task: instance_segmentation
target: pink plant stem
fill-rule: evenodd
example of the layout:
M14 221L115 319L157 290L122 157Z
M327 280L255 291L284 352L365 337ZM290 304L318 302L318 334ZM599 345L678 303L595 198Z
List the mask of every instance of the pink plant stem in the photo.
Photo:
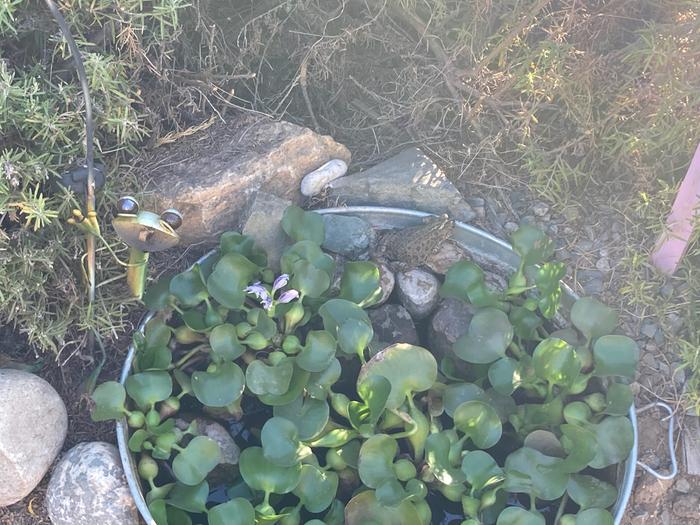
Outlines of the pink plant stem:
M683 180L679 189L670 214L667 219L667 229L659 238L655 249L651 256L651 261L661 272L671 275L676 271L680 262L688 247L699 210L700 206L700 146L699 144L686 175Z

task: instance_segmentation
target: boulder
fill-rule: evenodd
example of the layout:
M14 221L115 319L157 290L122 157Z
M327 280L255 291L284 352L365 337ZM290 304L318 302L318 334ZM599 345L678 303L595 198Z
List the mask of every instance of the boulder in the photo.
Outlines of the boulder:
M388 264L381 262L377 263L380 274L380 286L383 293L375 306L379 306L385 303L391 295L395 286L395 276Z
M23 371L0 368L0 508L15 503L29 494L38 484L44 476L60 451L66 436L68 423L66 408L58 394L49 383L35 375Z
M461 221L470 221L476 217L475 213L446 175L433 161L417 148L410 148L387 160L364 171L336 179L328 185L327 197L330 202L338 202L348 205L374 205L415 209L438 214L447 213L452 217Z
M183 214L183 224L179 230L183 244L212 240L225 230L240 230L245 212L258 191L263 191L300 204L303 198L299 188L302 177L334 158L349 163L350 154L346 147L337 143L330 137L317 134L310 130L287 122L276 121L264 116L237 113L225 123L216 124L207 129L173 143L161 146L144 155L134 163L135 175L145 184L145 194L154 210L160 212L173 206Z
M412 269L408 271L401 272L396 275L396 284L400 301L413 318L418 320L427 317L435 308L439 300L439 292L440 284L437 278L430 272L420 269Z
M386 304L378 308L367 311L373 326L375 340L386 344L401 343L418 344L419 341L415 325L411 316L403 306L395 304Z
M53 471L47 490L45 503L47 511L53 525L139 525L139 515L127 483L121 464L117 449L114 445L103 442L85 442L75 446L64 455Z
M256 244L265 250L268 256L268 265L275 271L280 271L280 258L289 241L281 226L282 217L286 208L293 203L290 201L265 192L258 192L247 214L247 218L242 229L242 233L253 237Z
M323 216L325 228L325 238L322 247L326 250L342 255L351 259L357 259L367 254L370 244L374 237L374 231L369 223L363 219L357 217L351 216L332 214L328 214Z
M443 356L451 352L452 346L458 338L465 334L467 331L473 315L471 307L462 301L452 298L447 298L440 302L438 308L430 321L428 328L428 340L429 346L434 353L439 356Z

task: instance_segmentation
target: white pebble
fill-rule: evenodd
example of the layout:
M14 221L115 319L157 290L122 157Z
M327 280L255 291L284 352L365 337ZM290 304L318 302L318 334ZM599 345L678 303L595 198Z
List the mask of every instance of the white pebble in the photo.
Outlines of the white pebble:
M322 191L324 187L332 181L337 179L345 175L348 169L347 163L339 159L333 159L320 167L304 176L301 182L301 193L305 196L310 197L316 195Z

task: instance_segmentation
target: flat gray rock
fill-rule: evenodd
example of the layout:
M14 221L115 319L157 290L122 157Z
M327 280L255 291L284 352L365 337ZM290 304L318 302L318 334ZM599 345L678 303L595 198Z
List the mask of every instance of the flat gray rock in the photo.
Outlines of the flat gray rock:
M373 205L414 209L438 214L445 213L460 221L470 221L477 216L472 208L462 197L460 193L438 166L418 148L410 148L389 159L366 170L334 180L328 186L328 197L330 201L337 201L347 205Z
M65 407L60 397L50 384L37 376L26 372L8 369L0 369L0 508L21 500L35 488L44 476L60 451L67 433L67 415Z
M281 226L282 217L286 209L292 202L264 192L258 192L249 210L242 230L243 234L253 237L255 243L266 251L268 256L268 264L273 270L280 271L280 258L289 241Z
M329 251L354 259L366 254L374 236L374 232L370 224L363 219L357 217L332 214L328 214L323 216L325 228L325 239L322 247Z
M419 344L419 341L415 325L411 316L403 306L395 304L386 304L378 308L369 310L367 312L372 323L374 331L375 339L387 345L397 343Z
M448 298L441 301L428 326L428 340L429 346L434 353L439 356L447 355L451 353L452 347L456 340L467 332L473 315L472 311L469 305L457 299L452 298Z
M64 455L53 471L46 493L46 508L53 525L139 525L139 515L129 489L121 464L117 449L114 445L103 442L85 442L75 446Z

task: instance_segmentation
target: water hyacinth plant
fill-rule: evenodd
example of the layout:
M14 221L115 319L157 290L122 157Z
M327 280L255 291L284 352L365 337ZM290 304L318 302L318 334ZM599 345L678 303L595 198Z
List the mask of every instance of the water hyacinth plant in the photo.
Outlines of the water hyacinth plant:
M334 287L335 260L321 249L324 232L321 216L292 206L281 224L293 243L283 252L279 277L270 270L266 256L249 237L234 232L222 235L218 255L151 288L143 299L156 314L134 338L136 353L132 373L123 385L108 381L94 390L94 420L126 419L131 431L128 446L137 459L148 506L158 525L253 525L277 523L281 525L424 525L447 522L465 525L613 525L610 508L619 496L610 471L626 459L633 445L633 428L627 414L634 398L628 383L634 374L639 352L633 339L616 334L617 314L593 298L576 301L566 324L559 311L563 265L552 261L553 244L542 232L524 225L511 238L522 262L503 292L487 288L482 269L470 261L459 261L446 274L440 294L469 303L474 317L449 354L437 357L428 348L402 343L385 346L377 342L366 310L381 298L378 266L366 261L348 262ZM211 475L222 459L218 442L200 432L194 418L205 414L228 426L242 450L236 468L225 477Z

